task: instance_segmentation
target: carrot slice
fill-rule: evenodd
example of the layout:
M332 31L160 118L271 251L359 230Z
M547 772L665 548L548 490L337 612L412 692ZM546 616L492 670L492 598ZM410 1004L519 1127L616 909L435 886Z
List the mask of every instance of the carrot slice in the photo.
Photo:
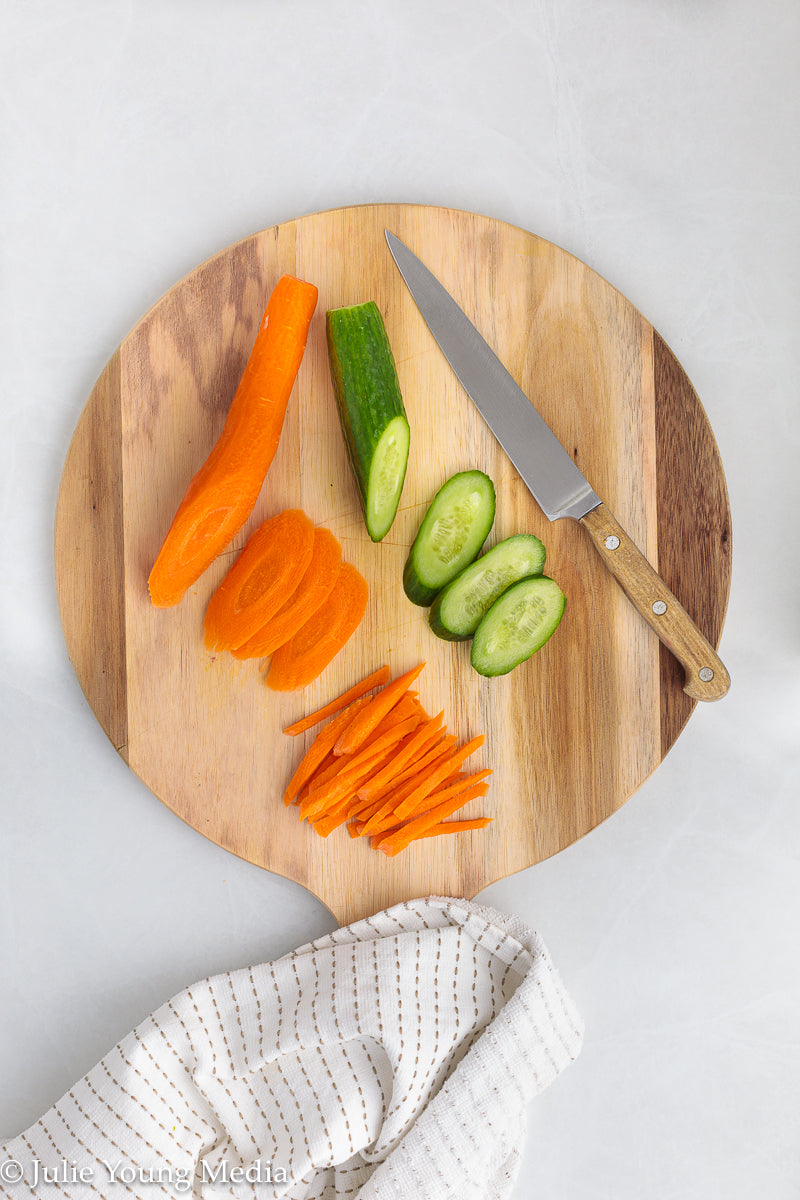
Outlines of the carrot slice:
M483 817L479 818L469 819L442 822L417 835L418 839L485 828L494 819L490 817Z
M305 349L310 322L317 303L318 291L313 285L287 275L279 279L269 299L252 351L231 403L222 432L206 460L193 477L173 519L149 576L150 601L157 607L170 607L180 602L185 593L230 542L250 515L278 446L288 402Z
M387 752L409 734L415 731L419 723L419 716L415 712L396 721L392 721L383 732L375 734L363 744L352 760L352 766L359 765L362 760L372 756L379 750Z
M379 797L388 805L396 804L409 795L428 773L450 756L457 742L456 735L444 735L430 751L406 768L382 790Z
M301 804L301 819L310 811L317 813L318 807L315 802L320 796L320 789L338 777L342 777L351 768L357 757L367 761L368 769L366 774L361 774L360 767L363 763L357 765L360 778L368 778L370 773L382 766L391 750L384 753L379 750L376 756L369 747L365 747L356 755L337 756L330 752L303 786L299 796L292 802ZM344 799L349 803L353 797L351 784L352 772L350 778L345 781L348 786ZM385 732L383 726L379 726L372 740L374 741ZM334 808L338 801L333 803Z
M367 835L372 846L393 857L415 839L484 828L493 818L477 817L456 821L446 820L475 797L486 795L491 767L469 773L461 768L463 762L486 740L480 734L459 747L455 736L446 734L443 711L431 718L420 705L418 691L409 687L422 667L407 672L370 698L362 680L360 700L353 701L346 725L339 728L336 717L325 726L313 745L323 740L296 800L300 816L323 838L344 824L351 839ZM334 727L340 730L331 746ZM379 673L367 678L373 683ZM356 703L363 706L353 713Z
M346 822L347 816L343 813L334 812L317 819L312 824L315 831L325 839L337 828Z
M486 827L495 818L487 817L480 817L471 819L443 821L429 829L417 834L415 840L446 834L480 829ZM356 833L351 833L353 837L360 836ZM376 842L380 839L375 837Z
M367 697L355 701L326 725L317 735L295 771L284 792L284 803L288 806L303 788L323 762L347 724L367 702Z
M381 800L377 800L367 804L357 799L351 807L350 815L353 819L355 823L366 824L367 820L378 811L382 804Z
M419 801L413 815L420 815L448 800L466 788L481 782L493 773L492 768L484 768L471 774L460 772L452 778L452 783L445 780L443 786L439 786ZM400 819L409 819L407 815Z
M357 786L374 768L376 763L381 761L383 756L379 755L368 759L357 768L353 768L336 776L320 787L309 791L306 797L301 803L299 811L300 819L313 820L348 804Z
M388 856L393 856L426 831L444 820L477 796L485 795L488 790L488 783L478 783L427 813L421 815L408 822L392 833L380 835L371 843Z
M308 787L314 791L323 783L348 769L357 760L372 756L372 748L379 738L396 726L412 717L419 719L416 712L410 704L408 709L404 709L404 704L402 700L379 725L360 751L346 755L337 755L332 750L327 759L309 781ZM369 697L361 697L366 705ZM406 735L401 731L401 738ZM413 727L409 724L408 731Z
M380 764L384 762L389 749L404 737L407 732L415 726L417 718L414 716L389 730L357 755L344 771L339 773L317 789L312 789L310 793L311 803L304 814L301 807L301 815L313 815L327 810L333 805L354 794L359 784Z
M272 617L251 637L232 651L234 657L241 659L266 657L291 638L325 601L333 590L339 574L341 561L341 545L330 531L321 527L314 530L312 551L310 563L294 593Z
M346 731L349 736L340 740L337 746L338 753L345 753L358 749L379 722L403 696L426 664L422 663L400 676L375 695L365 710L359 716L359 723L355 729Z
M374 798L382 790L435 738L440 734L444 711L437 716L423 723L407 744L398 751L382 770L366 781L359 790L359 794L363 799Z
M336 586L326 601L290 639L276 650L272 658L266 681L268 687L276 691L291 691L303 687L317 678L344 646L359 625L366 609L368 597L368 585L363 577L350 563L342 563Z
M457 743L457 736L447 733L446 728L439 730L440 736L431 746L424 748L424 753L412 763L408 764L394 780L387 787L392 790L397 786L403 784L420 772L446 756Z
M462 774L450 784L429 794L419 801L414 810L413 817L420 816L441 805L468 788L481 782L493 773L490 767L469 775ZM397 806L386 814L368 822L369 827L365 832L371 835L389 831L410 818L400 815Z
M299 585L311 562L314 542L314 526L308 516L300 509L288 509L263 522L250 537L241 553L210 600L204 619L204 643L208 649L234 649L243 644L281 608Z
M284 733L291 736L295 736L330 716L334 715L343 708L373 689L386 683L390 677L390 670L388 666L383 666L323 707L288 726L284 729Z
M397 806L396 811L398 818L404 819L412 815L420 801L436 789L437 785L445 780L449 772L458 767L485 742L485 735L478 735L461 747L447 759L442 762L425 780L421 781L418 787ZM356 720L362 715L358 714Z

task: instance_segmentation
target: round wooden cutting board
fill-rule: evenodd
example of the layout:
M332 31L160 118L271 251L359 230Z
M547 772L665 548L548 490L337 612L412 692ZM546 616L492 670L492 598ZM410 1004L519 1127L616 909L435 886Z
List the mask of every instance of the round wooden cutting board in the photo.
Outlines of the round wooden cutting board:
M322 212L265 230L219 253L178 283L146 314L109 360L78 421L61 479L55 535L58 598L68 652L90 705L116 749L156 796L196 830L241 857L298 881L316 893L343 924L400 900L433 893L471 897L492 881L542 860L577 840L622 805L658 765L686 722L694 703L682 693L682 671L621 593L577 522L546 520L439 352L390 257L383 230L390 228L432 269L485 336L589 479L715 647L719 641L730 584L730 514L722 466L709 423L683 370L649 323L608 283L565 251L521 229L471 213L422 206L376 205ZM469 763L494 767L489 794L465 811L496 818L484 831L424 840L390 860L340 829L324 841L281 804L281 791L313 733L288 739L281 729L387 662L395 675L424 660L420 698L430 713L441 710L461 740L484 731L487 744ZM485 680L470 669L468 644L440 642L429 630L425 611L407 602L400 582L404 561L428 501L450 473L477 466L497 485L497 516L487 546L515 532L535 532L547 544L547 567L567 595L566 617L540 653L506 677ZM297 694L274 694L263 685L262 665L204 651L201 626L206 604L253 528L272 513L298 506L340 538L344 556L365 575L371 591L366 617L347 646L314 684ZM238 538L173 610L157 610L148 602L147 575L186 486L217 438L273 284L286 272L317 284L320 300L279 447L255 510ZM395 355L412 433L408 471L398 516L385 541L376 545L367 537L338 425L326 353L325 310L370 299L380 306Z

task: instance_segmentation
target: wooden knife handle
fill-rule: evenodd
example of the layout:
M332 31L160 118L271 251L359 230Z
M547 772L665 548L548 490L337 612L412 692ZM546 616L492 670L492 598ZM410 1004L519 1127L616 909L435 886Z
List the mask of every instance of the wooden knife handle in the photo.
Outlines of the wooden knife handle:
M686 676L684 691L697 701L713 701L722 698L731 686L729 674L711 645L648 561L606 507L602 503L580 519L605 563L638 611L684 668Z

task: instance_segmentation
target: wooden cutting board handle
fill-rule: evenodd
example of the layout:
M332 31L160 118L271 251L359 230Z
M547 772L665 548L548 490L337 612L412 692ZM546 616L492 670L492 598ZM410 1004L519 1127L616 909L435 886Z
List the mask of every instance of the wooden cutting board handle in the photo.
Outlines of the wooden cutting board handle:
M609 510L602 503L580 519L607 567L623 589L637 610L684 668L686 677L683 691L697 701L713 701L722 698L729 691L730 679L728 672L711 645L679 602Z

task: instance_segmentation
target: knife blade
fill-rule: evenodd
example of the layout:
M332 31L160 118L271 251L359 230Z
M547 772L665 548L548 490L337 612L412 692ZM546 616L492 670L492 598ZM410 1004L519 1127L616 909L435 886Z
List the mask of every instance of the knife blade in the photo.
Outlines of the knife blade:
M551 520L568 518L577 520L589 535L603 561L644 619L683 666L686 676L683 690L695 700L711 701L721 698L729 690L730 676L713 647L594 490L566 450L472 322L441 283L415 254L392 232L384 230L391 255L433 337L464 388L494 434L546 516Z

